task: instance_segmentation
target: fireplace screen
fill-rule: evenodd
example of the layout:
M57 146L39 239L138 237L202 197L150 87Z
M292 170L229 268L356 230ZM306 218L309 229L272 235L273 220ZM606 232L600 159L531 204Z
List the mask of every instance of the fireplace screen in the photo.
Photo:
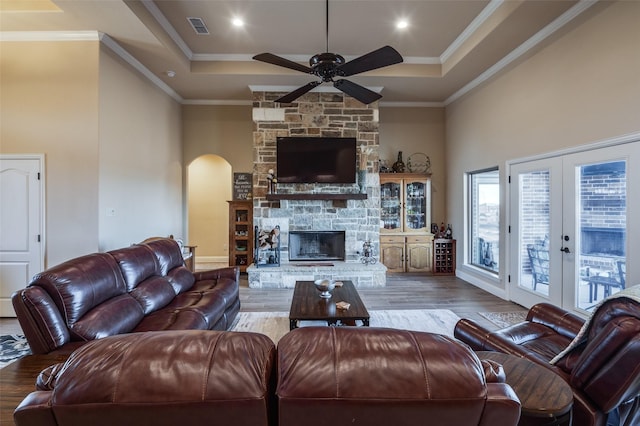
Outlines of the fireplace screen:
M345 260L345 231L291 231L289 234L289 259L292 261Z

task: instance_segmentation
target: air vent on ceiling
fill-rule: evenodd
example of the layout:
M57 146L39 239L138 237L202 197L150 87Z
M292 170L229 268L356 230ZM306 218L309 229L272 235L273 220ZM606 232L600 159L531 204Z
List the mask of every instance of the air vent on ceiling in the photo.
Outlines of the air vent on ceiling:
M207 26L201 18L193 17L188 17L187 19L194 30L198 35L208 35L209 33Z

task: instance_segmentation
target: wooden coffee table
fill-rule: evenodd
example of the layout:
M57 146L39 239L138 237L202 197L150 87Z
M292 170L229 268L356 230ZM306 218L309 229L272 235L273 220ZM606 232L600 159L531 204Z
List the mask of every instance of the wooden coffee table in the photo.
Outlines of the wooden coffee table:
M476 353L480 359L492 360L502 365L506 376L506 383L511 386L521 402L521 417L518 425L522 426L555 425L571 426L572 420L573 393L571 388L561 377L550 370L527 359L512 355L496 352L480 351Z
M340 325L355 324L355 320L361 320L364 326L369 326L369 322L370 316L355 287L351 281L345 279L341 287L336 287L332 292L332 297L328 299L321 298L317 289L312 281L296 281L289 317L290 323L290 331L298 327L298 321L318 320L322 321L326 321L328 325ZM336 304L341 301L351 304L348 310L337 309Z

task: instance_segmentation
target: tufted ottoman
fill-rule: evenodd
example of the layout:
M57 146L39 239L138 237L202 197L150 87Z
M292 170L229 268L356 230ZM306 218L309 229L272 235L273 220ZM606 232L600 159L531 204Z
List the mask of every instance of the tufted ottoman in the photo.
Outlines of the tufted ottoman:
M504 383L504 375L499 364L481 362L467 346L445 336L428 333L376 328L326 327L307 327L294 330L283 337L278 343L277 390L280 426L363 425L497 425L507 426L517 424L520 412L520 403L511 388Z
M65 363L56 365L42 372L38 379L39 390L28 395L14 412L15 425L90 425L95 426L106 425L231 425L266 426L274 413L270 410L275 353L275 345L268 337L258 334L196 330L135 333L115 336L92 341L75 351Z

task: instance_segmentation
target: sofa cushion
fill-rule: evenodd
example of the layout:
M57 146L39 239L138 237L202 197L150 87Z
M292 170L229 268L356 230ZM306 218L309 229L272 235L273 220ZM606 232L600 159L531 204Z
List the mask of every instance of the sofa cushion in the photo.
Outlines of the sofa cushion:
M72 326L89 311L107 300L126 293L126 286L117 264L112 256L106 253L95 253L70 260L36 275L29 286L40 286L48 293L62 314L68 326Z
M98 339L112 335L130 332L144 317L144 313L142 308L136 300L128 294L124 294L113 298L106 301L97 306L85 315L71 327L71 331L74 336L82 340L91 340Z
M143 244L150 248L156 257L159 263L161 275L167 275L169 271L177 267L184 266L184 261L182 253L178 244L175 240L165 238L151 241Z
M172 330L205 330L209 329L209 325L205 317L196 311L164 308L146 316L132 331L133 332L159 331Z
M132 291L141 282L150 277L160 275L160 266L157 258L148 247L140 245L136 245L108 252L116 259L127 286L127 291Z

